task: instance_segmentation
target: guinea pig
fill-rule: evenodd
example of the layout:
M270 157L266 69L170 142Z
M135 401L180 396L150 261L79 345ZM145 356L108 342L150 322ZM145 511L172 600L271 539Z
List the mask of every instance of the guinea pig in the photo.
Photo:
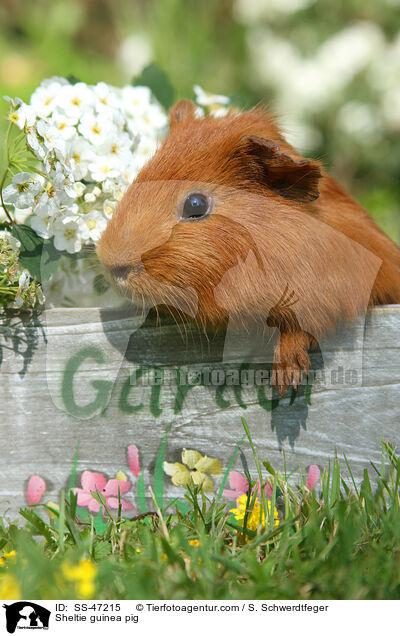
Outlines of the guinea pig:
M118 291L134 301L149 305L172 306L189 315L202 327L213 330L229 323L242 328L252 322L276 328L278 335L274 356L274 378L283 393L290 384L295 388L310 365L308 352L327 332L332 331L343 321L352 321L373 305L400 303L400 250L382 231L363 208L326 173L318 162L303 158L284 138L275 121L266 109L258 107L246 112L229 112L226 116L198 118L193 102L181 100L170 110L170 132L160 148L142 169L117 206L97 246L97 254Z

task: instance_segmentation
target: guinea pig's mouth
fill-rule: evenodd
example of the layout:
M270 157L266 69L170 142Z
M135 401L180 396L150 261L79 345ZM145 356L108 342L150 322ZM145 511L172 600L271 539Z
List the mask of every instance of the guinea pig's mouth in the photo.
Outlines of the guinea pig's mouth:
M170 283L158 280L148 274L143 263L131 265L105 266L105 275L116 293L125 298L135 307L142 312L161 305L174 307L183 312L195 316L197 309L197 296L192 288L185 289L177 287Z
M138 265L129 265L107 266L104 267L104 273L106 278L117 293L128 298L134 303L132 287L132 277L140 276L140 274L144 272L142 264ZM130 277L131 281L128 281Z
M105 266L105 275L114 290L117 294L126 298L132 305L141 310L150 309L160 302L162 302L162 298L155 298L158 296L153 288L150 292L148 278L144 267L141 263L131 265Z

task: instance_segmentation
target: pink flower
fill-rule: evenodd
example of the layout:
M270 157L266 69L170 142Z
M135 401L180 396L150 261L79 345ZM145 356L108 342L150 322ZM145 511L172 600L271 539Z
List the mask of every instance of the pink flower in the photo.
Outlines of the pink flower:
M306 481L306 486L308 490L311 490L316 484L319 480L321 475L319 467L316 465L311 465L309 468Z
M92 492L99 492L105 498L107 507L111 509L118 509L119 503L118 493L121 496L130 490L131 486L130 482L126 480L111 479L107 481L103 474L89 471L84 471L81 478L82 488L75 488L73 493L77 494L77 505L83 507L87 506L90 511L97 513L102 505L93 497ZM120 498L121 506L122 510L132 510L133 506L128 502Z
M229 483L232 489L223 489L222 496L230 500L237 500L242 494L247 494L249 486L248 480L239 472L234 470L229 472ZM268 483L264 486L267 499L271 497L273 490L270 484ZM261 490L259 481L258 480L256 485L258 494L261 494Z
M242 494L246 494L249 486L248 481L242 474L237 471L233 470L229 472L229 482L231 489L223 489L222 496L227 499L236 501Z
M26 491L25 496L28 505L38 504L46 488L44 479L39 476L35 475L29 479Z
M138 450L137 446L132 444L128 446L128 464L131 470L136 477L138 477L140 468L139 467L139 457Z

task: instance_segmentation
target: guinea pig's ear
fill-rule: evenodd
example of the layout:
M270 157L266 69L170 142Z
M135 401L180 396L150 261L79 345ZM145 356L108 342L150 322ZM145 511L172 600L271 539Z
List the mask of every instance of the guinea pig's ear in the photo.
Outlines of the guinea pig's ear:
M192 101L188 100L180 100L170 109L169 114L169 120L171 128L175 124L184 122L186 120L193 119L195 115L196 105Z
M279 194L286 199L302 203L314 200L319 196L318 182L322 176L319 164L310 160L303 160L297 161L280 151L278 146L272 142L253 136L245 136L240 141L240 154L244 162L244 169L249 172L248 179L257 181L256 185L263 185Z

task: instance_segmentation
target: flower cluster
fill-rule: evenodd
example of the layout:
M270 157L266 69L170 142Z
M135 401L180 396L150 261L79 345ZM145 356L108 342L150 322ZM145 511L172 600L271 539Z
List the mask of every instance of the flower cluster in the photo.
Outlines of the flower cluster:
M126 494L131 488L131 483L127 478L123 471L118 471L114 479L107 480L103 473L93 472L86 469L81 476L81 482L82 488L74 488L73 490L77 497L77 505L81 507L87 507L91 512L98 513L102 506L96 497L99 493L108 509L118 509L121 504L122 511L133 510L133 505L121 498L121 495ZM35 505L39 504L46 489L46 484L44 479L37 475L33 475L29 479L25 493L25 499L29 506ZM127 447L128 462L129 468L137 479L140 470L139 459L139 452L136 445L132 444ZM47 506L57 510L58 505L48 501Z
M61 566L61 573L66 581L73 584L75 592L82 598L93 598L95 591L95 584L97 572L96 565L88 559L83 558L78 564L72 564L68 561L64 561Z
M102 506L98 499L96 499L96 494L99 493L108 508L118 510L120 505L122 511L133 510L133 505L120 497L131 489L131 483L127 480L125 475L122 472L113 479L107 480L104 474L90 471L83 471L81 478L82 488L75 488L74 492L77 496L77 505L81 507L87 507L92 512L97 513Z
M3 191L3 202L17 210L30 210L29 221L31 226L40 237L53 238L55 248L73 253L79 251L84 243L95 241L100 237L115 206L126 188L155 149L158 141L166 132L167 116L162 106L156 100L147 86L128 86L118 89L101 82L92 86L80 82L73 84L62 78L52 78L42 82L32 95L29 104L7 98L11 105L9 119L24 133L29 150L37 161L37 168L15 174L10 183Z
M172 483L176 486L200 486L204 492L211 492L214 486L213 482L209 475L210 474L216 475L221 473L222 467L222 462L216 458L211 458L206 455L202 455L198 451L183 449L182 454L182 463L179 462L171 463L164 461L164 472L171 477Z
M371 144L389 142L395 150L393 135L400 133L400 94L399 83L400 61L400 34L396 27L398 20L395 3L388 1L380 4L379 12L366 10L366 19L360 19L359 5L352 0L348 2L347 20L341 26L334 22L327 27L326 14L336 6L332 0L321 8L314 0L272 0L267 3L257 0L235 0L233 7L234 18L247 28L247 45L254 81L272 96L274 109L282 118L290 141L305 151L323 152L335 150L338 154L338 164L343 158L343 149L348 144L357 144L357 169L362 158L371 164L382 160L371 152ZM303 28L299 29L299 11Z
M16 223L26 223L43 239L50 239L57 250L71 254L79 252L84 245L95 243L99 239L125 190L155 151L159 142L167 134L168 120L164 107L156 100L149 87L127 85L119 89L102 82L92 86L81 82L74 84L63 78L53 77L42 82L32 95L29 103L8 97L10 129L6 139L7 171L1 182L9 182L1 191L0 222L9 224L11 214ZM196 85L194 89L198 116L210 115L223 116L227 111L229 99L222 95L211 95ZM53 274L45 292L51 305L64 304L62 285L75 274L70 271L72 260L59 259L59 271ZM93 280L88 280L92 294L81 293L83 282L79 274L79 298L84 297L91 305L93 292ZM11 130L20 129L13 142L9 143ZM55 299L52 289L56 283ZM68 289L74 286L68 280Z
M32 308L44 302L44 299L42 291L38 284L32 279L28 270L23 268L19 261L19 255L20 243L8 230L0 231L0 306L2 309L9 308Z
M230 509L231 514L233 515L236 521L243 521L247 513L247 528L255 533L259 527L265 530L266 520L266 511L263 511L260 501L257 496L255 499L252 508L247 508L248 504L248 496L244 494L237 499L237 507ZM276 507L274 507L274 526L279 526L279 521L278 512ZM269 499L266 503L268 510L267 514L271 515L271 502Z

